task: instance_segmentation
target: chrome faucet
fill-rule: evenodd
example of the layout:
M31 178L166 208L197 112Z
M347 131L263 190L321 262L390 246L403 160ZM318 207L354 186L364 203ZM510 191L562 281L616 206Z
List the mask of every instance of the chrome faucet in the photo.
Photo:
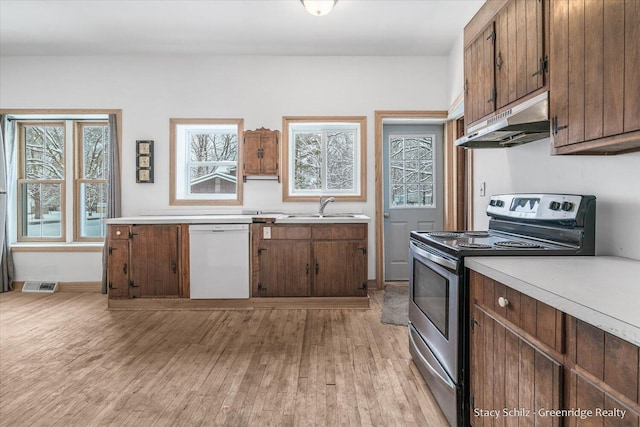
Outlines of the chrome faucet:
M323 201L322 195L321 197L320 195L319 203L320 203L318 215L323 215L324 213L324 211L328 203L333 202L335 201L335 197L330 197Z

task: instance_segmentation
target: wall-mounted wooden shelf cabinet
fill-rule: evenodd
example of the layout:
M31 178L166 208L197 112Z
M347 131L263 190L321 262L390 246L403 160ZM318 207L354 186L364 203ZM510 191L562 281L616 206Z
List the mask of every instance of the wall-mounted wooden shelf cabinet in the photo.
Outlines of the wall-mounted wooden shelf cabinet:
M243 179L246 181L249 176L272 176L279 181L280 179L279 156L279 147L280 133L277 129L273 131L269 129L262 128L251 131L245 131L243 145Z

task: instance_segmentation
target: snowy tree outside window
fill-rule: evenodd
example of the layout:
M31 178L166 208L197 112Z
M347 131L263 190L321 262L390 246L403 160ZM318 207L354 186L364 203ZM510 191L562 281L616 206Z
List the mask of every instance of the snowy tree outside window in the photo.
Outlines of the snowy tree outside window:
M187 119L171 119L171 137L172 151L175 155L175 160L173 164L174 178L171 189L172 197L172 204L238 204L241 200L241 183L238 179L239 173L239 137L242 127L242 122L238 120L229 121L214 119L193 120Z
M361 185L360 181L361 169L362 122L339 121L331 122L288 122L289 168L291 177L289 181L289 195L294 196L319 196L324 195L347 196L361 196Z
M434 203L434 135L391 135L389 149L389 169L390 201L391 207L397 208L408 207L431 207Z

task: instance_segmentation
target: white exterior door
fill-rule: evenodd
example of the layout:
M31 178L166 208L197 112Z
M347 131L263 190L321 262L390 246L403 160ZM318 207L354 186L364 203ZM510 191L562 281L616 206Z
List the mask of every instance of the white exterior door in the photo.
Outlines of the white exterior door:
M410 231L419 230L442 230L444 213L443 186L443 125L395 125L383 125L383 142L384 164L383 180L384 184L384 243L385 281L402 281L409 279L409 266L408 243Z

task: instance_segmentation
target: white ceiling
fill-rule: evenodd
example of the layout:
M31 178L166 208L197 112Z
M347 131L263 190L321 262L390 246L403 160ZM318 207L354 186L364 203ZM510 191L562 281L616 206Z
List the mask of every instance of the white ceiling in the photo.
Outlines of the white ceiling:
M298 0L0 0L0 55L130 55L155 54L258 55L382 55L447 55L466 24L485 0L340 0L328 16L316 17L308 14Z

